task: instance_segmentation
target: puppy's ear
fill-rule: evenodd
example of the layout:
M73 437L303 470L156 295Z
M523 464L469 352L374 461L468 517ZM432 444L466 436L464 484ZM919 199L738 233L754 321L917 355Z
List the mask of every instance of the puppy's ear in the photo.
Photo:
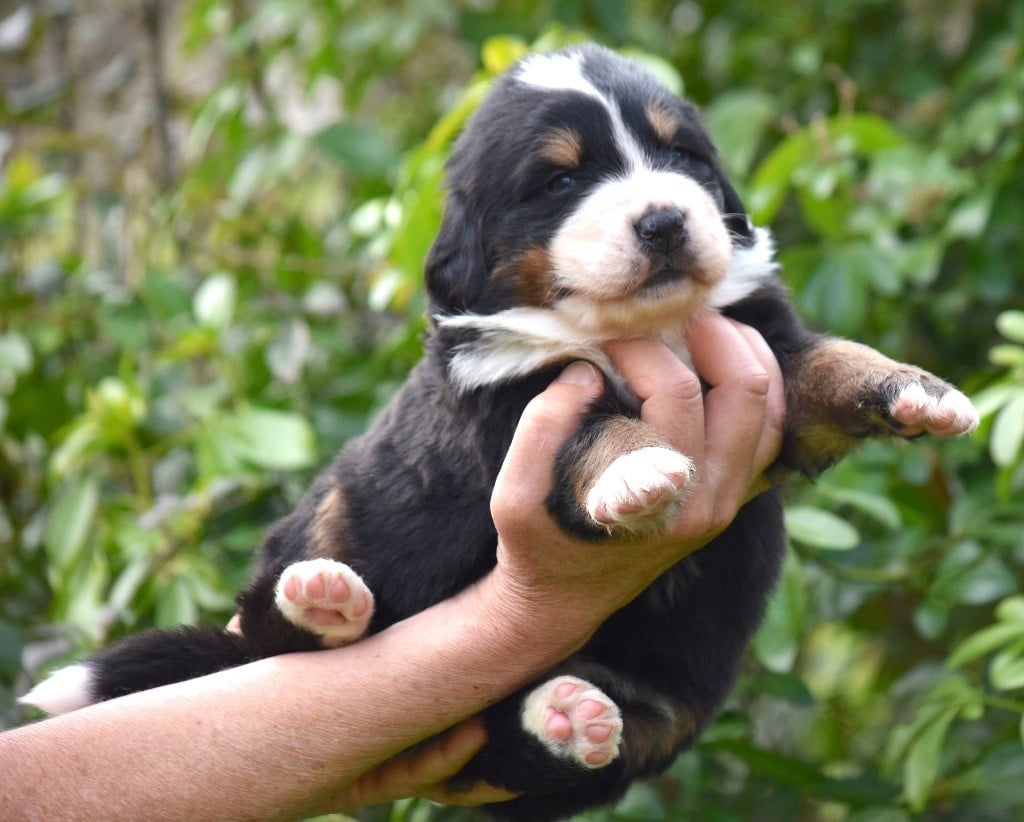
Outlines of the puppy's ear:
M478 218L469 214L461 199L454 194L450 194L446 203L444 218L437 237L428 254L425 265L425 282L432 309L439 309L445 313L465 311L472 307L481 295L487 275Z
M754 240L754 234L753 225L738 194L723 173L719 170L719 179L724 201L724 222L733 236L734 242L745 246L752 244Z

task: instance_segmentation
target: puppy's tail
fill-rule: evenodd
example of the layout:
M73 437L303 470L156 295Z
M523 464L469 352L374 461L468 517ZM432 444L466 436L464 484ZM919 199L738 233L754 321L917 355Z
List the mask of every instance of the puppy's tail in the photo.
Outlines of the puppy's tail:
M61 714L95 703L130 693L190 679L241 665L267 655L254 650L242 635L215 628L181 627L169 630L151 629L129 637L97 653L83 662L58 670L18 700L22 703L32 705L50 714Z

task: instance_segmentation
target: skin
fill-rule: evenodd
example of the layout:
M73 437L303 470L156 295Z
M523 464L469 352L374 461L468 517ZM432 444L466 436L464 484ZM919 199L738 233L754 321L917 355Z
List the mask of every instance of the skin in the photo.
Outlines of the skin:
M205 677L105 702L0 735L0 818L106 819L171 818L276 819L324 813L415 795L470 805L509 796L483 784L463 796L448 795L440 784L461 767L484 742L483 726L471 717L557 663L585 643L602 621L637 595L665 569L721 532L745 500L765 488L761 475L779 450L784 412L781 374L770 352L756 332L714 315L692 322L687 337L695 367L712 388L702 397L699 379L659 342L636 340L608 344L609 355L643 401L642 414L698 465L675 527L661 539L645 541L642 553L627 539L598 544L571 539L549 518L544 504L556 455L602 387L594 367L576 362L527 407L492 496L492 513L498 533L497 568L473 587L374 636L340 649L275 657ZM454 726L454 730L421 746L409 748Z

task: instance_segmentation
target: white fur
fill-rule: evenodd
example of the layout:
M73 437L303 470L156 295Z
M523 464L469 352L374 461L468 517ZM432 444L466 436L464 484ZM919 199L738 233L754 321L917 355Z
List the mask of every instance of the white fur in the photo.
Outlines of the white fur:
M541 53L530 55L521 62L516 73L516 80L536 88L557 91L575 91L605 103L605 98L583 73L582 56L579 52L549 54Z
M920 383L911 382L902 389L890 406L890 413L899 421L908 425L919 425L931 434L939 436L956 436L969 433L979 425L979 415L969 398L955 388L937 398L929 395Z
M726 277L732 260L732 245L717 205L705 189L687 175L666 171L641 171L614 178L597 186L561 225L551 241L548 251L556 285L593 302L597 324L601 322L601 309L607 303L640 306L648 302L661 304L665 296L687 295L703 301L705 290ZM651 273L652 261L642 250L635 226L644 214L655 208L676 208L685 216L690 269L685 276L650 293L642 290ZM678 316L678 312L666 309L666 317Z
M18 699L19 703L32 705L51 715L62 714L90 705L96 701L91 692L93 675L87 664L77 664L57 670L27 693Z
M614 140L630 171L639 171L647 166L647 155L625 125L617 102L597 89L584 74L581 53L575 52L554 54L535 54L525 59L517 69L516 79L525 84L540 89L575 92L585 95L599 102L609 114Z
M754 244L749 247L733 246L732 258L728 273L712 290L710 300L710 307L719 310L739 302L776 276L779 270L779 265L775 258L775 245L769 229L764 228L754 228Z
M557 363L579 358L592 362L610 379L623 386L625 382L600 348L601 343L622 335L619 324L611 323L609 328L600 328L587 313L589 307L583 298L566 298L550 308L516 307L490 315L464 314L435 316L439 329L464 329L478 332L479 339L456 348L449 367L452 381L459 390L468 391L503 383ZM753 248L734 248L729 270L710 295L712 308L722 309L753 293L776 274L777 264L774 260L774 246L768 229L756 229ZM699 306L685 300L672 315L673 328L657 328L649 335L664 339L683 359L689 359L681 335L687 319Z
M599 348L601 337L586 333L572 324L566 316L550 309L517 307L491 315L465 314L439 316L435 318L440 328L473 330L481 335L471 343L457 347L449 367L453 383L464 392L490 385L496 385L536 371L553 364L574 359L590 360L607 375L615 374L615 370L607 356Z
M971 433L979 426L980 418L977 410L969 398L958 390L953 390L944 395L939 402L940 408L952 410L954 417L954 421L949 430L950 434L958 435Z
M330 646L338 646L359 638L365 633L373 614L374 602L372 593L360 576L345 563L325 558L294 562L283 570L276 587L275 601L279 611L294 625L317 634ZM297 579L304 593L307 583L317 576L321 576L326 593L322 598L310 598L303 593L300 602L295 602L285 596L284 589L289 580ZM335 625L317 625L308 618L307 611L311 609L333 610L345 619L342 623ZM343 602L331 599L327 594L332 583L339 578L343 579L350 591L350 597ZM366 597L367 609L357 614L352 610L362 595Z
M588 494L586 504L587 513L597 524L638 529L647 529L665 525L674 517L676 505L695 473L694 462L678 452L664 447L646 447L619 456L603 471Z

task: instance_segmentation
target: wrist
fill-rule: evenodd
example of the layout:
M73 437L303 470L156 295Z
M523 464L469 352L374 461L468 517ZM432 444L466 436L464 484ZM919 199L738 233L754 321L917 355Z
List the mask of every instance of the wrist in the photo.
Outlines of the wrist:
M515 652L548 657L548 664L556 664L581 647L615 608L602 607L602 599L597 590L592 597L562 586L529 580L500 564L474 587L481 602L482 613L499 643L514 646Z

